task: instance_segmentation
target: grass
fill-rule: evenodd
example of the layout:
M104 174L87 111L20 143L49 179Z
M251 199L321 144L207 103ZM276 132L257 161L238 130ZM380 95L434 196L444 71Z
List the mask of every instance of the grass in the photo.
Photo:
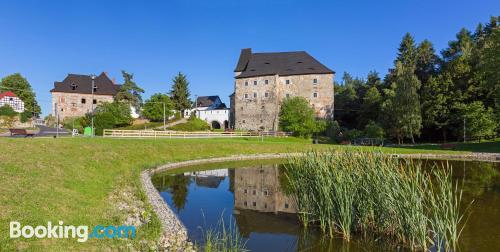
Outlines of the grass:
M134 241L115 239L92 239L85 243L78 243L73 239L11 239L7 237L9 233L9 222L15 220L27 225L46 225L48 221L55 222L61 220L72 225L115 225L123 223L124 216L110 200L110 196L129 187L133 188L136 197L144 201L146 197L140 189L139 175L142 170L158 166L165 163L195 159L245 154L294 152L309 150L323 150L333 147L329 145L312 145L310 141L296 138L265 138L263 142L258 138L218 139L122 139L97 138L43 138L24 139L14 138L0 138L0 201L0 248L7 250L44 250L56 251L79 250L102 250L109 247L124 248L129 243L135 246L141 239L150 240L158 239L160 232L160 224L150 209L146 209L153 217L151 222L137 230L138 238ZM336 149L371 150L378 150L388 153L447 153L451 151L392 148L332 146Z
M209 252L244 252L248 251L246 248L246 243L239 233L235 220L231 218L228 226L225 225L224 220L222 214L217 225L208 229L203 230L203 236L204 244L198 246L198 251Z
M290 157L285 166L285 172L291 192L298 207L300 221L307 227L311 225L317 226L330 237L339 234L348 242L355 233L370 233L399 245L403 245L413 250L426 250L432 246L449 251L456 250L463 222L463 214L460 210L461 194L457 186L452 184L451 175L446 167L434 167L431 172L423 171L420 163L392 158L379 152L367 151L355 152L348 150L326 152L309 152L303 157Z
M484 140L480 142L468 142L464 143L462 142L450 143L457 146L453 149L457 151L477 152L500 153L500 138L497 138L493 140ZM441 144L420 144L422 145L406 146L400 148L416 149L427 150L441 150Z
M147 122L149 123L137 124L128 126L117 128L115 129L122 130L137 130L152 129L163 126L163 122ZM172 122L170 121L166 122L168 123Z

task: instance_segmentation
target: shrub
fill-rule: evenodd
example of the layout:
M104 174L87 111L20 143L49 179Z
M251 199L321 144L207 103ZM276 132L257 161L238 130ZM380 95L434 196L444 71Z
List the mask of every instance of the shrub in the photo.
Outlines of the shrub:
M33 113L31 111L25 110L24 112L20 113L20 121L23 123L27 122L29 119L33 117Z
M164 112L163 108L165 103L165 117L167 118L172 115L172 111L173 105L168 95L159 93L157 93L152 95L149 99L145 101L142 112L142 115L151 121L155 122L159 122L164 120Z
M365 126L364 131L364 136L370 138L377 138L381 139L384 138L384 129L378 124L372 121L371 121Z
M352 141L363 136L363 132L359 130L355 129L350 129L352 130L346 130L343 135L344 139L351 141Z
M64 119L63 123L63 127L70 130L75 129L77 129L79 133L83 133L85 127L90 126L90 120L89 122L90 117L89 117L83 116L85 117L68 117Z
M311 137L313 134L321 132L326 128L326 123L323 121L316 120L315 115L314 109L310 107L310 106L306 99L302 97L295 97L288 99L284 100L281 106L280 115L280 119L279 123L281 130L291 132L296 136L307 138Z
M17 115L18 113L13 110L13 108L7 105L3 105L5 106L0 107L0 116L5 116L12 117Z
M210 130L210 125L206 122L205 121L195 117L196 118L191 118L185 123L178 124L168 128L171 130L180 131L201 131Z
M131 124L132 120L130 108L128 104L114 101L116 102L108 103L107 102L99 104L95 110L94 117L94 126L96 135L102 135L104 129L109 129L126 126ZM90 125L92 114L87 114L83 120Z

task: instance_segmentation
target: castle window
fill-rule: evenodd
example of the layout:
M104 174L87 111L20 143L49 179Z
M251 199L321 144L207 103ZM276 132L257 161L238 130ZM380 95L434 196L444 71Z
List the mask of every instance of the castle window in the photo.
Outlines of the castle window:
M253 206L256 207L256 202L253 202Z
M285 82L286 84L290 84L290 80L287 79Z
M251 194L256 195L256 190L253 190L253 193Z
M253 96L255 98L257 98L257 93L254 93Z
M313 83L316 84L317 84L317 79L315 79L317 78L313 79Z
M263 120L261 118L260 123L263 123Z
M265 196L269 196L267 195L269 194L267 190L265 190L264 193Z
M72 90L76 90L77 85L74 83L72 83L71 86Z
M266 99L269 95L269 93L267 91L265 94Z
M247 189L244 189L244 193L246 194L247 193Z
M268 80L265 80L265 84L267 85L269 83Z
M97 100L95 99L93 99L93 104L97 104Z
M313 97L316 98L318 97L318 93L313 93Z
M267 208L267 203L265 203L264 206L264 208Z
M245 81L245 86L248 86L248 81Z
M285 208L288 209L289 208L289 204L287 203L285 203Z
M84 98L82 98L81 101L82 104L85 104L86 103L86 99Z
M245 206L247 206L247 202L245 200L244 205Z
M265 106L262 106L261 109L265 109Z
M97 92L97 86L95 84L93 87L93 92Z
M242 123L245 123L247 121L243 120L242 119Z
M248 94L244 94L245 99L249 98L248 97Z
M254 86L257 85L257 81L252 82L254 83Z

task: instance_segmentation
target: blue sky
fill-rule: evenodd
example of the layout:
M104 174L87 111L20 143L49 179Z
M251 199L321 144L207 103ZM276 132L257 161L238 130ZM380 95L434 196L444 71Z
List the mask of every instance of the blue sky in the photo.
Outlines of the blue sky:
M500 15L500 0L468 1L431 1L427 0L385 1L309 1L304 0L272 1L268 0L248 1L227 0L201 1L179 0L167 1L17 1L0 1L0 78L17 71L27 78L35 90L45 115L50 109L50 91L54 81L61 81L69 73L87 74L105 72L122 82L121 69L132 72L137 83L146 90L144 99L157 92L166 92L170 89L171 79L179 70L188 75L192 95L219 95L226 102L233 89L233 72L241 48L251 47L254 52L289 51L305 50L336 72L338 81L345 70L356 76L365 76L371 70L376 70L383 76L394 60L397 48L404 33L409 31L418 41L430 39L438 51L444 48L462 26L473 30L479 22L487 22L490 15Z

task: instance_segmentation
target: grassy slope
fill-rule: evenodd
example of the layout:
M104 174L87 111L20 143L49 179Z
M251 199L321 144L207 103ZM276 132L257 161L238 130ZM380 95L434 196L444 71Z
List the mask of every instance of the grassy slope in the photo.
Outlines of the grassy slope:
M112 192L131 185L136 189L137 195L141 196L138 174L141 170L154 167L168 162L240 154L293 152L315 148L332 148L328 145L312 145L309 141L292 138L284 139L266 138L263 143L258 139L164 139L160 140L146 139L63 138L57 139L20 139L0 138L0 235L0 248L11 249L47 250L58 251L70 249L87 250L98 250L111 245L123 245L124 240L101 240L93 239L86 243L78 243L73 239L52 239L12 240L8 238L8 223L14 219L28 225L46 225L47 221L56 222L60 220L73 225L116 225L121 223L119 215L109 200L109 196ZM150 239L159 236L159 223L155 219L150 225L138 231L138 235ZM391 153L440 152L432 150L383 148L380 150ZM354 148L342 146L332 146L336 148Z

